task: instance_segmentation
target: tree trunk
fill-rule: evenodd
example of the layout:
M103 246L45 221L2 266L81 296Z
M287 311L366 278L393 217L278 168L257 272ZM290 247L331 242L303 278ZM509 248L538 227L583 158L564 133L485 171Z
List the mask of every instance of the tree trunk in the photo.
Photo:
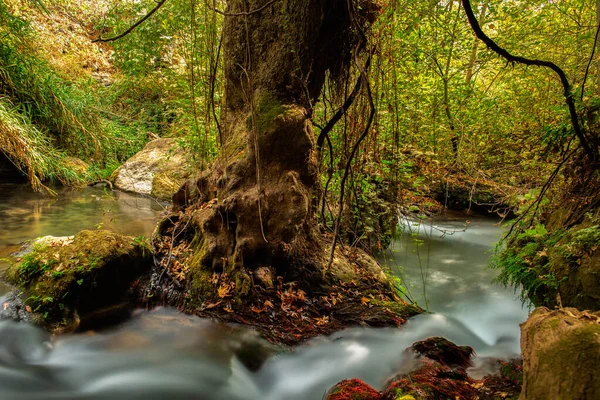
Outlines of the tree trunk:
M358 49L365 46L365 32L379 13L379 5L369 0L275 0L229 0L224 25L225 108L222 116L223 148L211 167L196 180L187 182L173 197L174 212L159 225L155 239L157 271L154 286L158 287L172 280L172 296L182 296L197 305L252 296L258 287L269 288L279 282L295 282L307 292L326 285L330 271L326 271L327 249L316 227L311 199L318 173L315 139L310 119L313 105L319 98L327 73L334 78L344 75ZM342 256L336 254L336 267L339 273ZM353 268L341 268L348 272Z

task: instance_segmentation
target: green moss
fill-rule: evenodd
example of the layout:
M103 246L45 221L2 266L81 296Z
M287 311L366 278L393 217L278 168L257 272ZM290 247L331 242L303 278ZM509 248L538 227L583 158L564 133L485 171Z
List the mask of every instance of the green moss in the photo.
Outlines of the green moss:
M180 171L172 170L163 170L154 175L151 196L158 199L165 200L170 200L173 195L185 182L187 175Z
M559 371L566 376L578 376L580 370L592 370L597 368L597 359L593 357L578 357L576 362L574 362L574 355L589 354L594 354L598 352L598 338L600 335L600 325L592 324L586 324L569 331L562 335L560 340L539 354L539 367L540 371ZM564 380L568 382L569 378Z
M137 276L143 268L148 267L151 250L147 240L120 235L107 231L83 231L74 236L72 241L59 241L53 244L34 245L32 251L10 266L5 275L5 279L19 288L24 294L25 304L46 317L59 320L66 318L77 309L88 310L111 301L110 295L122 296L128 288L129 282Z
M255 111L255 116L250 115L248 118L247 123L248 130L252 131L255 127L259 133L265 133L271 128L276 118L280 115L285 113L286 109L281 103L271 96L265 95L260 98L259 103ZM253 122L257 124L254 128Z
M382 301L374 299L369 303L374 306L378 306L390 310L394 314L402 318L407 318L423 313L422 309L416 305L412 304L408 304L400 302L388 301Z

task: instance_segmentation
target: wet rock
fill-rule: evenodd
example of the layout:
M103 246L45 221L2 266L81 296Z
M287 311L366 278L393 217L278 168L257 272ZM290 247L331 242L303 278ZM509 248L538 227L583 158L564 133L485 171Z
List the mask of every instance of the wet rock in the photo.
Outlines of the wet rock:
M600 312L593 313L572 308L566 308L552 311L544 307L535 310L521 328L521 344L524 362L523 366L524 374L523 390L519 400L557 399L586 400L597 399L600 392Z
M151 249L145 239L126 236L103 230L96 231L82 231L73 237L57 238L47 237L39 239L18 255L14 263L9 267L4 276L7 282L17 287L18 291L5 301L0 312L1 317L33 322L56 332L68 331L77 328L81 319L95 314L106 316L105 310L123 302L133 281L151 266Z
M513 359L508 361L500 360L496 361L500 368L498 373L485 376L480 383L475 385L478 389L478 400L485 400L510 399L517 399L522 389L523 377L523 363L522 359Z
M329 390L324 399L327 400L378 400L382 399L382 394L361 380L357 379L350 379L342 381Z
M470 346L458 346L442 337L435 337L414 343L407 351L415 354L420 366L411 372L398 375L389 382L384 392L384 400L408 399L412 398L421 400L438 399L474 399L476 395L474 381L467 375L466 368L471 365L471 358L474 352Z
M471 366L471 358L474 354L473 348L466 346L458 346L443 337L433 337L426 340L414 343L411 347L412 350L419 355L448 366L455 366L465 368Z
M468 346L458 346L442 337L436 337L415 343L404 352L416 357L415 364L406 361L403 368L408 371L398 374L386 384L383 392L379 392L357 379L342 381L331 389L328 394L326 400L367 399L396 400L441 400L452 399L477 400L516 399L521 390L522 364L520 360L504 361L498 361L501 370L496 374L489 375L480 380L475 380L468 376L466 368L471 365L471 358L474 354L473 349ZM352 397L361 396L363 392L365 397Z
M440 363L427 358L422 358L420 367L410 373L397 376L391 380L385 389L383 399L388 400L406 399L427 400L450 399L476 399L477 395L475 381L468 377L465 369L460 367L454 368Z
M187 162L187 156L184 150L178 146L174 138L163 138L154 140L146 145L143 149L124 163L113 175L114 184L116 188L136 193L150 195L158 199L170 200L172 195L177 191L190 175L185 169Z

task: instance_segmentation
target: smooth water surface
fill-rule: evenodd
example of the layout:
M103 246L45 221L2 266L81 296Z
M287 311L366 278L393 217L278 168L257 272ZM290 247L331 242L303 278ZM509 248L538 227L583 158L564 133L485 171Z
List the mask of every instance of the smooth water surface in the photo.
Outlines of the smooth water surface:
M57 196L53 197L34 192L25 184L0 183L0 259L18 250L23 242L43 236L69 236L85 229L106 229L129 235L151 235L158 219L159 214L166 205L148 197L138 196L124 192L92 187L77 189L56 188ZM7 287L0 284L0 294L7 292ZM0 261L0 273L6 268L7 264Z
M502 230L490 220L472 220L467 230L449 235L448 229L463 230L463 222L450 220L441 223L409 225L420 232L413 236L407 233L386 256L404 267L401 274L413 298L437 313L417 316L398 329L350 329L325 338L318 338L291 351L268 357L259 370L246 367L253 354L271 354L273 348L250 329L226 326L195 317L182 315L171 309L136 312L129 321L108 330L53 337L34 327L9 321L0 321L0 400L168 399L239 400L319 400L330 387L342 379L358 377L379 388L396 372L409 370L415 364L402 351L416 341L441 335L460 345L470 345L477 351L479 365L487 357L507 358L518 354L518 324L527 316L513 292L489 283L496 273L485 269L487 252ZM62 236L75 234L79 230L105 228L132 235L150 235L164 206L150 199L98 188L79 190L59 190L57 198L49 198L33 193L23 185L0 185L0 252L6 254L19 249L21 242L45 235Z

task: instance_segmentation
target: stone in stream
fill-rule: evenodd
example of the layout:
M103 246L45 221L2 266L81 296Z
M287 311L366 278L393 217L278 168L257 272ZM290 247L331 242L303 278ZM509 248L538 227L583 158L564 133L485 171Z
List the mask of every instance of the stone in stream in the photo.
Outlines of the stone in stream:
M161 138L150 142L139 152L128 160L114 172L112 179L116 188L131 192L149 195L159 199L170 200L172 195L176 192L190 175L185 169L187 161L187 155L183 149L177 145L175 138Z
M523 389L520 400L564 399L575 400L589 400L598 399L600 395L600 312L579 311L573 308L566 308L553 311L541 306L533 312L529 318L521 327L521 342L524 364L524 378Z
M119 310L126 300L131 284L151 266L152 252L146 239L126 236L103 230L92 231L84 230L72 237L55 238L47 237L36 240L25 251L18 254L15 262L9 267L4 276L7 282L17 287L18 291L7 298L0 311L0 317L22 320L33 322L55 332L63 332L76 328L81 318L103 315L106 310L112 311Z
M486 376L481 380L475 380L468 376L466 368L471 365L471 358L474 353L472 348L468 346L458 346L444 338L435 337L414 343L406 352L416 357L416 366L411 372L401 373L389 380L381 393L358 379L345 380L334 386L326 395L325 400L348 400L352 399L371 400L430 400L453 399L473 400L516 399L521 389L520 360L515 360L510 362L500 361L500 373Z

